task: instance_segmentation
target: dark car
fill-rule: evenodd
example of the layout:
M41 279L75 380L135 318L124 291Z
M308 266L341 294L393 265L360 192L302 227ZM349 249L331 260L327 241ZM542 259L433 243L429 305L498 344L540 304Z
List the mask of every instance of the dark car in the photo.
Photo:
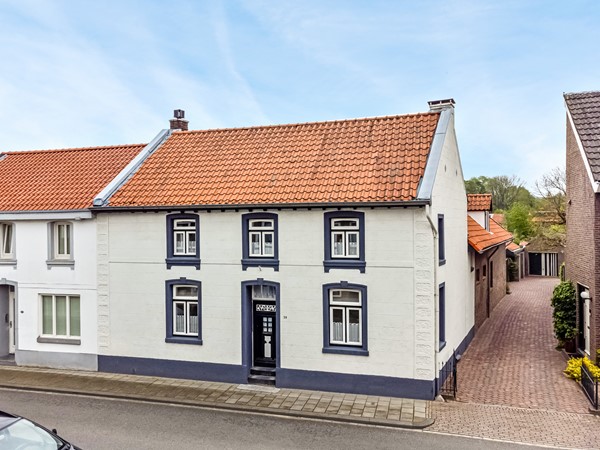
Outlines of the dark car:
M0 449L5 450L36 450L40 449L47 450L68 450L72 449L81 450L61 438L56 434L56 430L50 431L43 427L27 419L0 411Z

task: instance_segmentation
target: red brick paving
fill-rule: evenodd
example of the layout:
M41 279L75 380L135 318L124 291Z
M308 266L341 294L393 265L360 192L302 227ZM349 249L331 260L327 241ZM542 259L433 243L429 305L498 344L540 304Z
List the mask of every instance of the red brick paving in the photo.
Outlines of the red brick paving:
M559 281L554 278L530 277L510 284L511 294L506 296L493 311L490 317L478 331L458 366L458 400L465 402L498 405L576 413L588 413L589 403L578 384L562 375L566 363L560 352L555 349L556 343L552 328L552 311L550 303L553 288Z

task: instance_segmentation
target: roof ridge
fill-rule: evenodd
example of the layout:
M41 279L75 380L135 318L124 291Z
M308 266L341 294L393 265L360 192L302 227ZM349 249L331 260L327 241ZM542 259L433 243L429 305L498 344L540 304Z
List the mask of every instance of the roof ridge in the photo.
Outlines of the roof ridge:
M573 92L563 92L563 96L566 97L566 96L579 95L598 94L600 94L600 90L593 90L589 91Z
M259 129L282 128L294 127L310 125L333 124L362 121L374 120L391 119L403 117L412 117L430 115L439 115L441 111L430 111L424 112L406 114L379 116L363 117L359 118L339 119L322 121L304 122L281 124L261 125L251 126L235 127L215 128L194 130L182 131L174 131L174 134L187 134L202 133L218 131L247 130L252 129Z
M143 143L138 143L134 144L129 144L107 145L103 146L83 147L74 147L54 149L45 149L23 150L17 150L0 152L0 155L12 155L25 154L29 155L35 153L56 153L65 152L84 151L101 150L99 149L125 148L148 145Z

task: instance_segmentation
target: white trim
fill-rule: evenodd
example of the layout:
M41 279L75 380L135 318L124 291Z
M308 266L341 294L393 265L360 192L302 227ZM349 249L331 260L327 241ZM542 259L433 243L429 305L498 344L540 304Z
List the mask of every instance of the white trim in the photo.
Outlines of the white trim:
M123 168L102 191L96 195L93 201L93 206L96 207L107 206L111 197L139 168L142 164L171 134L171 130L163 129L157 135L151 142L147 145Z
M416 198L420 200L427 199L431 199L436 175L441 158L442 151L451 120L454 113L454 107L449 107L440 111L440 116L431 145L425 168L423 177L420 184Z
M62 220L84 220L94 218L90 210L72 210L70 211L17 211L0 213L0 221L15 221L38 220L45 220L49 221Z
M575 137L580 153L582 159L589 179L592 186L593 191L596 193L600 192L600 183L595 180L590 167L589 161L576 127L569 109L568 105L565 99L565 104L570 126L573 133Z

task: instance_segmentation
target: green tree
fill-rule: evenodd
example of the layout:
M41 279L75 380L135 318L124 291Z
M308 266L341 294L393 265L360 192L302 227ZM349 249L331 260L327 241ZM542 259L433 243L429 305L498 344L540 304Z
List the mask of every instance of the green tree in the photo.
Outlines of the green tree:
M534 228L530 213L530 208L522 203L518 202L513 204L509 210L505 213L507 228L515 237L519 241L523 239L527 239L532 236L534 232Z
M566 172L564 168L556 167L549 172L543 175L542 178L535 183L536 192L541 198L539 209L545 212L549 212L556 217L556 222L560 224L566 224Z
M468 194L475 194L492 193L493 205L495 211L510 209L514 203L519 202L531 208L536 207L536 199L524 185L524 181L514 175L508 176L501 176L487 177L483 176L475 177L465 181L465 187Z

